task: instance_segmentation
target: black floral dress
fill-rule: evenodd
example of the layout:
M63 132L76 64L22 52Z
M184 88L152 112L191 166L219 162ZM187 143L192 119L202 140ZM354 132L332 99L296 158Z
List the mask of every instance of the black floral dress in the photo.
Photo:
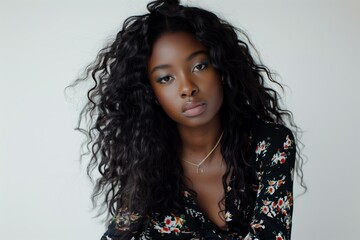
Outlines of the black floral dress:
M220 229L205 216L195 201L192 195L187 191L183 191L184 207L183 212L179 213L168 212L167 214L153 213L151 217L146 221L142 232L128 237L132 240L139 239L143 240L148 239L233 239L256 240L289 240L291 235L291 228L293 204L293 198L292 194L293 184L293 175L296 149L293 134L289 129L281 125L262 122L258 122L253 125L252 134L252 139L255 144L254 149L253 160L256 165L259 184L258 188L255 190L256 198L255 208L251 210L250 221L246 224L239 219L244 218L244 211L240 211L240 200L235 198L233 191L234 178L232 176L225 194L225 220L228 226L227 230ZM140 217L135 213L129 213L125 211L119 211L119 213L112 221L107 230L100 240L116 240L129 230L127 226L129 222L134 221Z

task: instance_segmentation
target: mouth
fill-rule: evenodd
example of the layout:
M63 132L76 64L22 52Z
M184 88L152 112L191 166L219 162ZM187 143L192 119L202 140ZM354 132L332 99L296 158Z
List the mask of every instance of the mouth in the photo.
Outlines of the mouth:
M201 115L206 109L206 103L201 101L202 102L195 102L191 101L193 102L186 102L183 106L182 110L184 115L187 117L195 117Z

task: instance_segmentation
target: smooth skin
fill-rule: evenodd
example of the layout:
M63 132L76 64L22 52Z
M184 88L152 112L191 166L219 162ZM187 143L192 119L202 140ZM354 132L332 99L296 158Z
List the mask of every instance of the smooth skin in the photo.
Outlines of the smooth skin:
M166 33L158 38L154 45L148 63L148 72L151 85L157 100L167 115L176 122L182 143L182 153L181 158L194 163L198 163L211 151L221 134L222 130L219 111L223 102L223 87L219 73L211 64L207 48L190 34L181 32ZM224 203L219 207L218 202L224 197L224 190L222 184L222 180L226 167L220 151L220 144L202 166L204 170L204 174L197 174L195 166L182 162L184 170L186 184L198 193L196 201L210 220L221 229L226 229L226 223L224 219L224 211L219 214L219 210L224 210Z

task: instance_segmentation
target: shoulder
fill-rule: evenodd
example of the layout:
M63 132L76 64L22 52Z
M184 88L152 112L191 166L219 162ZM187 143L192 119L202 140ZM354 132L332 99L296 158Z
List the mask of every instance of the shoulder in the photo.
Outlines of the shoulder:
M254 140L258 139L270 137L272 141L281 140L281 137L288 135L290 136L288 137L294 138L293 135L292 131L287 127L283 125L266 121L258 119L257 119L252 122L251 130L252 136L253 134Z
M260 163L260 165L264 167L287 166L293 166L295 161L296 148L294 135L292 131L287 127L283 125L264 121L256 119L252 124L251 131L252 141L255 157L255 161Z

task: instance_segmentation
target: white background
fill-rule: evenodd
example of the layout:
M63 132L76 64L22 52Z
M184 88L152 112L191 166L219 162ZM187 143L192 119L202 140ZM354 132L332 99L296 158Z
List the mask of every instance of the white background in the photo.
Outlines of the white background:
M54 240L99 239L105 229L100 218L91 218L97 213L91 210L90 194L91 185L85 174L85 168L78 163L79 148L84 137L74 130L81 104L76 99L69 102L63 93L64 88L73 81L93 58L106 41L116 34L126 16L145 13L146 0L128 1L122 0L106 1L84 0L70 1L0 0L0 7L0 173L0 239ZM281 75L277 79L288 86L285 101L294 114L296 122L305 131L302 140L305 144L304 154L309 158L304 168L308 192L295 200L293 227L293 239L357 239L360 235L359 219L360 213L359 160L359 114L360 20L360 2L355 0L323 1L277 1L202 0L191 2L213 11L247 32L259 51L264 63Z

